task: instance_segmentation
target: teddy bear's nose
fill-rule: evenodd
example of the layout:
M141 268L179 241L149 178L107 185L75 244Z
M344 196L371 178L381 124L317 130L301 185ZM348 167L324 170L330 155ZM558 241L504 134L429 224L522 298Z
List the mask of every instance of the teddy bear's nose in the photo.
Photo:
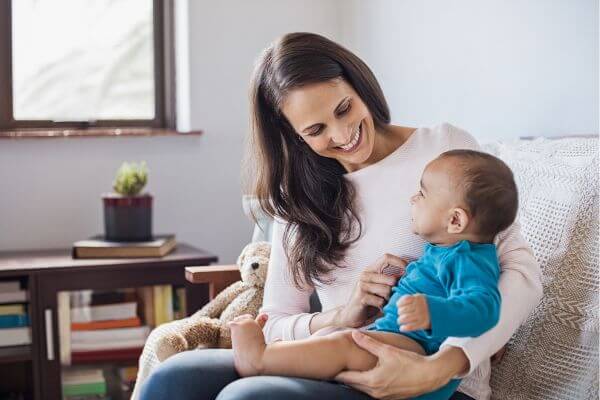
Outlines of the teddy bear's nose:
M258 268L259 267L259 263L257 262L255 262L251 264L251 266L254 270Z

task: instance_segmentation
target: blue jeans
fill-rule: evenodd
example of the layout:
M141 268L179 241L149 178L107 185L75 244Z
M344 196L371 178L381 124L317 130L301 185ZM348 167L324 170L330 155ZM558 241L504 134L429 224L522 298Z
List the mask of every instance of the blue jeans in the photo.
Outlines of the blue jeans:
M140 400L203 400L207 399L228 400L250 400L267 398L277 400L303 400L333 398L353 400L365 400L373 398L348 386L336 382L297 378L273 376L259 376L240 379L234 368L232 349L203 349L184 352L173 356L157 367L141 389ZM452 396L451 400L474 400L469 397L457 392Z

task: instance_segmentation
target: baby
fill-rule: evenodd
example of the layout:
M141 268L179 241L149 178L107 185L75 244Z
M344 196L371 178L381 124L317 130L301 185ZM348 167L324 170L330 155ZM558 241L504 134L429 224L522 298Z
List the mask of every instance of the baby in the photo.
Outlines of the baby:
M510 226L515 218L518 206L518 195L512 172L501 160L488 154L470 150L453 150L442 154L427 165L422 175L419 191L411 198L412 212L412 231L427 242L422 257L408 265L405 273L392 290L392 294L380 317L366 330L366 334L389 345L427 355L435 353L447 337L475 337L494 327L499 320L500 296L497 287L500 271L496 250L493 240L496 234ZM265 375L278 375L320 379L331 379L344 370L365 371L374 368L378 360L375 356L356 345L351 336L351 329L295 341L280 341L266 345L262 330L266 315L261 314L255 320L248 316L239 317L230 324L236 371L242 376ZM458 386L459 380L455 379L436 391L418 397L418 399L449 399Z

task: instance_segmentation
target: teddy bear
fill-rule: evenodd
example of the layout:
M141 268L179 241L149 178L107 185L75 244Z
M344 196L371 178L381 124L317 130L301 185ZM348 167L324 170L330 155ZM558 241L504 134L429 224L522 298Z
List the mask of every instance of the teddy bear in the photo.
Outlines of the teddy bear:
M211 301L193 315L189 317L182 329L174 333L167 334L160 339L157 348L157 356L161 362L176 353L201 347L212 348L231 348L231 341L230 330L227 323L239 315L250 314L255 318L262 304L265 283L271 247L269 242L254 242L247 245L242 251L237 261L241 274L241 280L234 283L223 290Z

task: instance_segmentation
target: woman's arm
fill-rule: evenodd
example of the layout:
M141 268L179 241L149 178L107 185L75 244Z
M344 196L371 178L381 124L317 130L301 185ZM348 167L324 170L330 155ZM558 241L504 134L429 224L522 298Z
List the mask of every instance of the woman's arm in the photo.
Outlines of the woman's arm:
M479 337L471 338L460 338L450 337L442 344L442 348L446 346L458 347L463 350L469 361L469 373L473 372L476 367L484 360L489 358L505 344L528 316L539 302L542 296L541 273L540 268L528 244L520 233L520 226L516 221L510 228L498 235L495 241L497 246L501 270L498 286L502 300L499 321L496 326Z
M276 219L273 224L272 246L264 292L263 305L260 312L268 315L268 319L263 329L267 343L277 339L288 340L295 340L310 336L310 321L314 314L309 313L310 308L309 299L313 289L308 287L304 290L300 290L294 286L293 281L288 270L288 261L283 248L283 236L286 224Z

